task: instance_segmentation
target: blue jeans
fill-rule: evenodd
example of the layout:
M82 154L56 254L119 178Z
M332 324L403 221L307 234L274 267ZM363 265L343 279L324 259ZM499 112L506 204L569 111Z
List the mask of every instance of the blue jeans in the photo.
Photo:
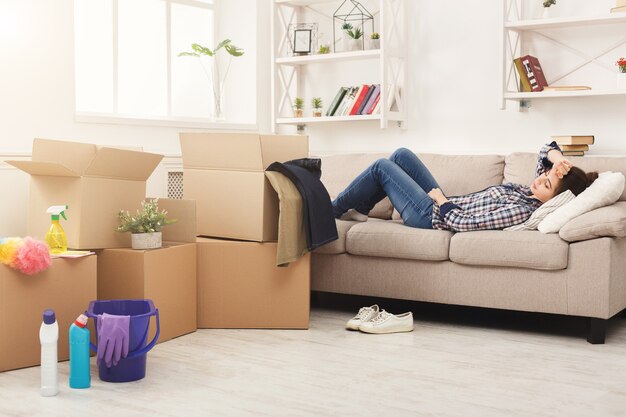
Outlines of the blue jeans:
M336 218L338 218L349 209L354 209L363 214L367 214L374 206L386 196L390 198L393 205L400 214L405 224L412 227L426 229L432 229L432 214L433 200L428 196L428 192L434 188L440 188L430 172L413 152L404 148L400 148L393 153L389 159L380 159L375 162L356 178L333 202L333 211Z

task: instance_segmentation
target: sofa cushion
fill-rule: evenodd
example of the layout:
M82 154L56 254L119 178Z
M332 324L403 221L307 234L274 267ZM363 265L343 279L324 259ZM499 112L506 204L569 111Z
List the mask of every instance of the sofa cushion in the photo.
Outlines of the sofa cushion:
M315 253L330 254L339 254L346 253L346 236L350 228L359 223L359 222L354 221L338 220L337 218L336 222L338 237L338 239L333 241L318 248L314 250Z
M321 158L322 162L322 173L321 180L328 191L331 199L335 199L339 193L345 189L353 179L370 165L378 159L383 158L387 158L389 154L375 153L377 154L349 154L326 156ZM393 208L387 197L380 202L370 211L369 216L384 219L390 219Z
M504 183L511 182L521 184L528 185L533 181L537 158L537 154L529 153L513 153L506 156L505 160L504 177ZM600 172L608 171L621 172L626 176L626 157L605 157L585 156L583 157L567 157L573 164L587 172L595 171ZM626 188L620 196L619 201L626 201Z
M626 236L626 202L618 202L612 205L596 209L581 215L571 220L562 227L559 232L559 236L563 239L569 242L573 242L592 239L602 237L622 237Z
M516 267L546 270L553 270L566 269L568 262L568 253L569 245L555 234L543 234L536 231L504 231L494 230L457 233L452 237L450 244L450 260L456 263L471 265Z
M449 246L452 233L448 231L436 230L428 230L412 228L395 221L369 221L355 225L348 230L346 248L349 254L357 255L435 261L441 261L448 260Z

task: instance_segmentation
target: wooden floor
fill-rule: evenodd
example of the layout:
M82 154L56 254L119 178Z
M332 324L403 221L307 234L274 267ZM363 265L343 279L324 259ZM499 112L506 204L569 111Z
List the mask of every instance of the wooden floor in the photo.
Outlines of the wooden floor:
M142 381L124 384L108 384L94 378L92 389L72 390L67 387L68 362L59 364L61 391L57 397L43 399L38 393L39 367L0 373L0 416L83 416L87 417L150 416L386 416L626 416L626 319L618 316L610 321L606 345L589 345L585 339L584 321L577 318L470 308L384 301L383 306L396 313L414 310L415 332L389 335L370 335L344 330L344 323L353 313L353 309L373 300L352 297L339 303L329 296L313 308L310 331L251 330L202 330L159 345L148 355L148 377ZM92 357L92 378L97 374Z

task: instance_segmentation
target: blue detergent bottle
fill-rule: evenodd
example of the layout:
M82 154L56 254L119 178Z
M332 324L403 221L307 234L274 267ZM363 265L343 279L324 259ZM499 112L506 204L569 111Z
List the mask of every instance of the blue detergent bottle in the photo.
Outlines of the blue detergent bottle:
M90 348L89 344L90 340L90 332L86 327L88 320L87 316L81 314L70 327L69 332L70 356L70 366L69 387L77 389L86 388L90 388Z

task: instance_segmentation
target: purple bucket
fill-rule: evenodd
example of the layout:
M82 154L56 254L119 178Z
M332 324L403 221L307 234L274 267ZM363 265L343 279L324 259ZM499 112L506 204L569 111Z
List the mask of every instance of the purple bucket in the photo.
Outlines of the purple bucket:
M98 315L105 313L115 315L130 315L129 344L129 352L126 358L122 358L117 365L107 368L103 361L99 366L99 376L101 380L108 382L128 382L143 379L146 373L146 367L147 353L157 342L160 332L159 314L152 300L116 300L92 301L85 313L88 317L93 319L97 330ZM155 315L157 328L154 338L148 345L147 342L150 318ZM97 346L91 343L91 349L97 352Z

